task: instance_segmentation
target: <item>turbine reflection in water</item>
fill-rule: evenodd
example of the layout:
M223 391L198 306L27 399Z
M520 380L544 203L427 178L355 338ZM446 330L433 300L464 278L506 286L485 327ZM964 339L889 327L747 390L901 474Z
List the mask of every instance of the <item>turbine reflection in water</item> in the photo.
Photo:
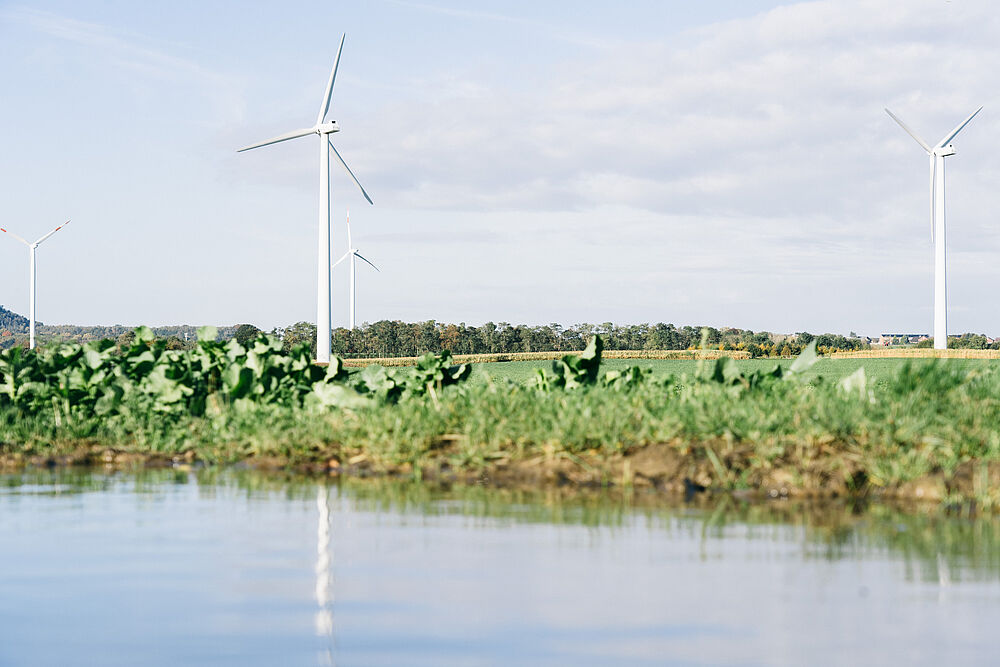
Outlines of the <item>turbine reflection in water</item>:
M331 590L330 557L330 513L328 491L326 487L321 484L318 488L317 497L318 520L317 539L317 558L315 568L316 579L315 590L315 598L318 607L314 617L315 632L318 637L328 637L330 641L324 651L320 655L320 664L333 665L331 646L333 633L332 596Z

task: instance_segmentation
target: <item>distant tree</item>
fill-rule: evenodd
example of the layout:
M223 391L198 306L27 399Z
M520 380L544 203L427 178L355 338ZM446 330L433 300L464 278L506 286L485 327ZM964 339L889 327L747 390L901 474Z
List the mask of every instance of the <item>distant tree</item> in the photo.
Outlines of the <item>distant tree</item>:
M417 351L420 353L433 352L437 352L441 350L441 345L440 336L436 324L434 320L429 320L418 325L418 336Z
M135 339L135 334L134 330L128 330L119 335L116 340L116 346L119 351L130 348L133 344Z
M316 346L316 325L308 322L298 322L285 329L283 340L283 346L285 350L289 350L298 344L305 343L309 345L312 352L315 354Z
M950 337L948 344L949 348L962 349L985 349L990 346L985 335L977 334L967 333L957 337Z
M241 345L245 347L261 334L261 330L250 324L240 324L237 327L233 338Z
M166 338L166 342L165 347L166 350L181 350L186 349L189 347L178 335L173 335Z
M10 331L13 333L27 333L29 329L29 323L28 319L12 311L8 310L0 305L0 329Z

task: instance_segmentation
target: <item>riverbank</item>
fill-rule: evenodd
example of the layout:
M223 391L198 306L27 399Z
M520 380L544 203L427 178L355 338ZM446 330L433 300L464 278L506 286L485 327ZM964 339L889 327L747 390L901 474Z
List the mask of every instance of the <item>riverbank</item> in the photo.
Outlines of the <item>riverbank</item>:
M413 398L394 405L360 405L334 410L280 406L213 405L201 416L133 412L107 419L57 419L58 412L27 417L0 410L0 465L6 468L46 465L174 466L235 464L263 468L304 470L326 475L402 477L510 486L632 487L670 494L729 492L766 497L872 497L957 503L974 501L980 509L997 507L1000 492L1000 375L993 370L962 372L938 364L914 368L877 387L845 386L846 382L805 384L787 381L771 383L766 389L684 377L665 384L643 384L626 392L600 387L575 391L548 391L510 383L449 387L430 397Z
M974 502L984 510L1000 506L1000 371L991 362L971 365L936 360L902 365L873 382L862 367L845 377L829 379L815 373L817 357L811 347L791 364L744 366L726 358L696 364L693 373L659 376L637 366L603 372L599 338L580 354L563 357L525 383L486 377L470 383L471 368L444 356L426 355L411 369L368 368L349 372L338 360L322 370L310 363L306 348L284 354L275 340L263 339L250 348L213 342L210 330L195 351L171 352L143 338L122 355L99 347L67 347L34 354L0 356L0 464L9 469L30 465L240 465L307 470L326 475L407 477L483 484L642 488L669 494L728 493L763 496L920 498L946 504Z
M235 467L266 471L284 471L331 477L417 480L441 484L481 485L495 488L580 491L607 489L688 499L729 495L745 500L786 498L804 500L864 500L868 502L915 502L941 504L965 510L993 512L997 509L996 489L1000 483L1000 462L970 459L947 471L938 467L922 474L884 480L870 477L864 465L845 464L845 452L812 457L807 467L788 459L786 466L754 469L752 447L742 452L729 452L725 442L695 444L679 442L640 446L621 454L606 456L593 450L576 454L550 446L538 452L511 453L475 466L456 466L453 458L461 435L444 435L418 465L408 462L399 463L359 449L332 447L310 456L265 453L231 460L203 459L193 447L174 452L149 452L120 442L114 447L92 442L62 442L43 453L34 450L0 453L0 472L75 467L110 470L160 469L169 468L186 471L203 467ZM714 460L709 451L724 451L725 459Z

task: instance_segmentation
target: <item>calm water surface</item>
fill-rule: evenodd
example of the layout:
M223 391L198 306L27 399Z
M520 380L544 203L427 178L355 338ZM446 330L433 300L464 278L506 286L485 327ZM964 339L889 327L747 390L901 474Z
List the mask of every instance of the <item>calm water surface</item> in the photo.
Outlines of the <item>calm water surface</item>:
M947 517L934 510L909 515L886 508L810 507L781 503L742 505L728 498L697 506L668 506L643 496L534 494L469 487L437 490L415 484L355 481L338 484L240 471L148 471L134 474L68 471L0 475L0 665L314 665L671 664L690 665L997 664L1000 611L1000 522Z

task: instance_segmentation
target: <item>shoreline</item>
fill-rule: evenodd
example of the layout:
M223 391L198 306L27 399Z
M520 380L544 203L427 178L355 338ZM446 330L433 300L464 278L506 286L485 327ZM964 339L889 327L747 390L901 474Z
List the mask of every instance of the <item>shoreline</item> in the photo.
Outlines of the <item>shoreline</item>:
M830 501L835 500L900 503L927 503L990 513L994 508L980 501L984 486L995 488L1000 484L1000 461L969 460L959 465L949 476L940 470L907 481L881 484L868 478L863 470L841 470L841 475L830 474L844 463L838 456L815 460L813 466L775 468L764 474L758 472L741 484L727 484L720 476L732 479L742 471L732 467L718 468L718 456L698 457L696 451L712 451L712 443L693 445L662 443L637 447L627 453L605 456L592 453L573 454L565 450L499 458L482 467L457 467L448 461L455 438L444 438L420 466L387 462L360 450L329 451L313 458L268 456L250 457L224 462L205 461L192 450L175 454L108 447L92 443L64 444L49 454L0 453L0 475L30 470L79 467L111 470L221 468L247 468L264 472L288 473L337 478L379 478L442 484L471 484L503 489L543 490L557 488L571 492L596 490L639 491L669 499L728 495L751 502L778 499Z

